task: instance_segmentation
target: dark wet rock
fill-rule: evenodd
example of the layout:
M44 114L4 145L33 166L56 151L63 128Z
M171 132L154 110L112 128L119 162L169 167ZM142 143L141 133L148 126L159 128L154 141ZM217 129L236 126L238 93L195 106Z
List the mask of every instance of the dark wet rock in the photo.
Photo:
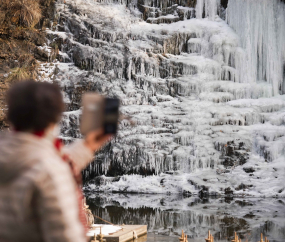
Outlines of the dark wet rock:
M249 153L243 142L238 142L230 141L223 145L221 144L216 144L216 149L222 152L222 156L221 157L223 161L222 162L222 163L226 168L245 164L249 158Z
M56 59L57 55L57 51L51 48L46 47L48 48L37 47L34 54L36 59L43 61L47 61L51 62Z
M244 200L236 200L235 203L236 203L240 206L242 207L249 206L253 206L254 204L252 202Z
M244 167L243 170L247 173L251 173L255 172L255 168L251 167Z
M199 197L203 199L204 198L208 198L210 194L209 193L209 187L204 186L200 186L203 188L199 191L199 194L198 192Z
M285 189L285 188L283 188L279 190L278 193L282 193Z
M46 39L44 35L38 35L35 39L35 44L38 46L44 46L46 42Z
M235 189L236 191L243 190L253 187L253 185L246 185L242 183L237 187Z
M221 0L221 6L225 9L226 9L228 4L228 0Z
M164 185L165 179L164 177L162 180L161 178L160 184L163 185Z
M251 212L247 214L243 217L246 218L252 219L256 217L252 212Z
M183 193L183 197L188 198L186 197L191 197L192 195L193 194L189 191L185 190L183 190L182 195Z
M174 174L174 171L167 171L164 173L172 175Z
M234 192L230 187L226 188L225 188L224 192L226 197L232 197Z
M224 202L225 200L225 203L231 204L234 199L233 196L227 196L229 197L225 197Z
M200 186L195 182L191 180L188 180L189 183L195 187L195 189L201 189L201 186Z

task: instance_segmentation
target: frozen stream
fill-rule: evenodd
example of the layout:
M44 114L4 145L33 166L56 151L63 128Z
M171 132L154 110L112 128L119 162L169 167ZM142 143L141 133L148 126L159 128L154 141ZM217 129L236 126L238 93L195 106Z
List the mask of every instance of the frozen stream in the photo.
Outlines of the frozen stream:
M93 194L88 197L87 202L94 214L102 218L115 224L148 224L148 237L140 239L139 242L149 241L166 241L177 242L182 230L186 231L190 242L202 242L206 237L208 230L211 230L216 242L221 242L232 241L235 230L239 235L243 241L256 242L260 240L259 236L261 232L265 234L271 242L285 242L285 199L251 199L247 198L241 199L210 199L202 200L198 198L189 198L181 196L149 195L115 194ZM103 223L99 220L96 220L97 223Z

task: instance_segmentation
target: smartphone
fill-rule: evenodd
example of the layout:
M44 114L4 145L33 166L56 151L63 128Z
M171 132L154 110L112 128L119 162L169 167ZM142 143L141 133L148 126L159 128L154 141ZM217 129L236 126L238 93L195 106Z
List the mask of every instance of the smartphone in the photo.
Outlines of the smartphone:
M120 100L116 98L107 98L101 95L94 93L88 93L83 95L82 102L83 109L82 113L80 129L82 134L85 135L90 132L98 129L103 128L105 134L116 134L118 129L119 111L120 104Z
M104 118L104 130L105 134L117 134L119 116L119 112L120 100L115 98L105 98Z

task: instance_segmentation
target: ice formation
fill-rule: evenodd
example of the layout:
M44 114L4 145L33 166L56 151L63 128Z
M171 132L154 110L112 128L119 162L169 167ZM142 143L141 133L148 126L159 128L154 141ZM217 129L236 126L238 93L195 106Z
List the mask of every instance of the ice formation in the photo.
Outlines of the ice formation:
M197 0L196 11L196 17L202 19L200 18L206 17L210 19L211 20L215 20L215 18L219 11L221 4L221 0Z
M245 50L246 55L244 57L240 73L240 79L244 82L252 82L265 81L272 84L273 88L273 93L276 95L285 93L285 60L285 47L284 43L285 35L285 5L278 0L269 1L265 0L260 0L257 5L254 1L243 1L229 0L227 12L227 22L236 32L240 36L241 45Z
M58 63L42 65L42 80L57 82L62 88L66 104L69 111L64 114L61 137L68 142L75 138L82 138L78 129L80 113L80 102L82 94L87 91L95 91L111 96L120 97L122 104L121 112L126 118L120 121L120 132L114 141L100 152L84 173L86 180L98 175L113 176L131 174L149 175L156 174L154 178L149 177L127 176L119 181L106 183L94 189L100 190L105 189L117 191L149 192L139 187L127 185L130 181L138 179L143 184L149 182L153 187L148 186L150 192L188 192L194 194L203 186L208 187L215 194L224 193L225 187L233 190L240 185L242 178L252 186L243 191L243 195L266 196L285 196L285 188L282 181L285 174L284 160L285 154L284 145L285 101L283 92L285 53L285 46L282 42L285 37L285 5L279 0L241 1L229 0L226 21L222 20L222 8L219 0L202 0L194 1L158 0L154 1L146 0L129 1L125 0L65 0L56 4L58 24L47 31L50 41L57 43L60 49ZM161 175L165 175L169 186L162 186L159 181Z

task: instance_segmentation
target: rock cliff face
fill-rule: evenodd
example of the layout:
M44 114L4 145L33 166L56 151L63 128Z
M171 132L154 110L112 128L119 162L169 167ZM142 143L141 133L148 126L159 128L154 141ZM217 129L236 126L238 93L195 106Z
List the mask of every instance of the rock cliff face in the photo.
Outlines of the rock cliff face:
M255 77L249 69L244 73L246 61L249 53L257 54L258 61L265 53L245 47L240 27L236 22L246 6L239 5L239 11L234 13L236 1L190 0L125 0L115 1L68 0L57 2L56 7L58 22L47 31L51 45L58 46L58 58L61 62L42 65L41 74L43 80L56 82L62 87L68 112L65 113L62 123L62 137L67 143L73 139L82 137L78 129L80 113L80 102L82 94L88 91L96 91L106 95L120 97L122 105L121 112L132 119L132 123L127 119L121 120L119 133L115 140L98 154L94 163L89 166L84 173L87 180L99 175L115 176L128 174L157 175L154 179L150 177L126 176L119 181L112 182L102 177L101 186L93 185L93 189L132 192L149 192L135 186L136 182L129 184L134 180L153 182L153 190L148 186L151 191L197 193L203 187L212 194L224 193L225 187L238 194L265 195L285 195L285 189L281 190L281 179L285 172L281 161L284 157L283 143L285 138L284 115L285 100L283 94L283 82L271 73ZM285 8L281 2L276 0L273 7L267 5L270 0L263 0L260 7L267 6L273 14L279 6L278 14L280 21L270 23L274 29L283 29L282 20ZM282 48L275 64L278 71L285 61L285 52ZM264 67L275 57L269 53L262 63ZM272 178L268 183L273 188L270 192L263 186L266 182L265 176ZM279 35L273 37L276 45L285 35L283 31ZM271 31L264 33L264 45L270 39ZM236 189L241 183L240 178L247 183L246 189ZM233 29L224 20L226 6L228 14L227 20ZM267 23L265 19L259 26L262 33L262 26ZM254 36L251 43L259 48L259 43L255 43ZM252 22L253 16L248 15L248 23ZM255 172L246 173L251 167ZM258 73L263 73L263 69L258 69Z

